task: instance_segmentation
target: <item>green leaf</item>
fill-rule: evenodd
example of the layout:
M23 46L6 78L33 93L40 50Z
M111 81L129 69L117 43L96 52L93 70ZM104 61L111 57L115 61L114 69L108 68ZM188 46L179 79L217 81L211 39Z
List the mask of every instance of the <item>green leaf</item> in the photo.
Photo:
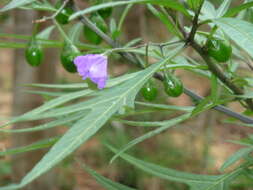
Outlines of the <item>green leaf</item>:
M133 190L135 189L126 186L119 183L117 183L109 179L104 177L85 165L80 163L82 168L92 176L95 178L98 183L108 190Z
M150 174L158 177L164 179L182 183L187 184L192 188L190 189L199 190L225 190L225 184L229 181L230 181L242 173L244 169L244 167L240 167L230 173L221 175L201 175L184 172L178 171L173 169L165 168L161 166L151 163L140 160L124 153L120 155L121 158L138 168ZM109 145L106 145L109 149L115 153L120 151Z
M110 23L109 27L110 25L110 30L111 36L113 40L116 40L117 38L121 33L120 29L119 31L116 23L116 21L113 17L112 19L111 17Z
M166 16L163 12L159 11L153 6L149 4L147 6L150 11L158 18L163 22L168 30L169 31L173 34L179 37L180 38L182 38L181 34L177 28L177 26L175 26L167 16L167 14Z
M227 11L229 8L231 4L231 1L233 0L224 0L220 6L219 7L217 11L217 15L216 18L222 17Z
M253 24L252 24L248 22L233 18L219 18L221 19L216 19L215 22L224 32L228 37L232 40L240 47L245 51L252 57L253 57Z
M45 88L62 89L81 89L86 88L88 87L87 83L83 83L85 82L81 83L67 84L28 84L25 86L38 87ZM134 72L136 73L126 74L122 76L116 77L118 78L113 78L108 80L108 85L107 83L106 88L109 88L119 84L127 80L129 80L136 76L140 72Z
M106 3L101 4L87 8L83 10L81 10L71 15L69 19L72 20L77 18L82 15L89 13L94 12L98 10L110 7L114 7L124 5L133 4L137 4L139 3L144 4L151 3L149 4L161 5L169 8L174 9L182 13L187 16L189 16L189 14L185 8L182 4L175 0L158 0L160 1L154 0L132 0L130 1L117 1Z
M51 100L49 101L48 101L41 106L32 110L32 111L26 113L20 116L15 118L9 122L3 125L2 127L5 126L21 121L23 121L36 118L37 115L39 119L40 118L44 117L41 114L41 113L67 102L78 98L83 97L92 93L92 91L88 89L86 90L85 90L69 93Z
M49 91L51 92L47 91L32 90L24 90L24 92L28 93L35 94L48 97L49 96L56 97L64 95L65 95L69 92L53 92Z
M58 10L47 1L42 1L44 2L37 1L35 0L35 2L33 2L30 4L28 4L24 6L23 6L19 8L25 9L29 9L41 11L49 11L54 12Z
M201 20L205 20L212 19L216 17L216 11L214 5L209 1L204 1L204 3L202 7L201 12L204 15L200 15Z
M7 5L0 9L0 12L8 11L15 8L18 8L27 4L34 2L36 0L12 0L12 1L7 4Z
M52 137L54 138L44 139L46 140L41 140L35 143L29 145L16 148L9 149L2 152L0 152L0 156L4 156L16 154L27 152L35 150L47 148L51 146L56 143L59 139L59 137Z
M161 66L167 62L181 51L183 47L181 46L173 51L170 56L161 61L157 63L152 65L146 69L141 71L133 78L121 84L110 89L104 90L97 94L97 96L85 102L87 106L91 106L91 110L87 115L76 122L62 137L49 151L21 181L19 184L15 184L10 186L0 188L0 190L7 189L15 189L22 188L28 184L41 175L49 170L69 155L96 133L116 112L121 112L125 106L132 107L134 104L134 100L136 95L141 88L153 75ZM96 106L91 105L95 102Z
M158 123L162 127L160 127L145 134L131 141L119 150L112 158L110 162L112 162L124 152L135 145L143 141L156 135L161 133L162 132L175 125L183 121L184 121L189 118L191 114L189 113L188 113L173 119Z
M92 106L88 106L87 102L78 103L73 105L67 106L63 107L65 108L52 109L67 102L72 100L90 95L95 91L92 90L87 89L79 91L68 93L64 93L60 96L54 99L47 102L41 106L35 109L20 116L14 118L10 121L1 126L0 127L3 127L17 122L34 120L38 120L52 117L56 117L84 110L89 109L93 106L95 106L97 102L92 101L88 103L92 104ZM32 84L29 86L38 87L55 88L72 89L79 88L83 88L88 85L85 83L86 84L79 83L81 84L74 84L58 85L36 84ZM117 85L123 82L132 78L141 72L137 72L135 73L125 75L112 79L109 80L107 86L110 87Z
M149 103L136 101L136 103L135 101L136 105L139 105L153 108L166 110L179 111L183 111L190 112L195 108L191 106L177 106L173 105L159 104Z
M50 26L45 29L38 34L36 36L37 39L49 39L50 36L55 27L56 26L51 25L53 26Z
M79 23L75 24L70 30L68 34L69 39L74 43L74 44L79 42L79 38L82 31L83 25L80 21Z
M211 101L214 103L216 103L218 99L219 92L218 91L218 82L217 78L213 73L211 76L211 94L210 98L211 96Z
M203 2L203 0L187 0L187 2L190 8L194 10L195 11L197 11Z
M209 109L212 104L211 102L210 104L211 97L209 96L201 100L192 112L192 116L194 116L203 111Z
M238 151L228 158L221 167L220 170L223 171L227 168L229 167L236 162L249 154L253 151L253 147L248 147L250 148L243 148Z
M68 117L60 117L60 118L50 122L36 126L35 126L31 128L15 129L0 129L0 132L14 133L18 133L31 132L44 130L59 126L69 124L67 123L75 121L87 114L83 111L80 113L75 114L71 115L68 115Z
M236 15L238 13L244 10L245 9L249 8L253 6L253 2L247 2L249 3L245 3L229 9L225 14L224 17L232 17Z
M133 121L120 119L116 119L116 121L132 126L148 127L152 127L163 126L169 123L171 123L171 120L157 121Z

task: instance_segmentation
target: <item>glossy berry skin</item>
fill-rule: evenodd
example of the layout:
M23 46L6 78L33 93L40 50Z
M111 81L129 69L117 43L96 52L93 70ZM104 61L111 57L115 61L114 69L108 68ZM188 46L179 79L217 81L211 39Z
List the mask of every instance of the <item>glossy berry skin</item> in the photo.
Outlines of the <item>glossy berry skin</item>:
M61 53L61 56L60 57L61 63L64 69L69 72L72 73L76 73L77 71L77 69L73 61L74 61L75 58L81 54L79 53L77 53L73 52L66 48L65 47Z
M141 89L141 93L145 100L150 101L152 101L156 99L158 91L157 92L157 88L154 87L153 82L152 84L149 80L149 82L145 84L143 88Z
M101 43L102 42L102 38L99 36L92 30L89 27L85 26L84 25L83 31L84 37L90 42L97 45ZM91 15L90 19L93 23L94 24L101 30L104 32L108 31L107 30L107 27L102 17L98 14L95 14Z
M25 53L25 57L28 64L34 67L38 66L42 63L43 57L43 53L41 49L36 43L33 42L26 48Z
M183 92L183 85L180 79L179 79L173 75L171 74L166 74L163 82L164 86L164 89L167 95L172 97L176 97L180 96Z
M100 9L96 12L104 19L105 19L111 16L113 8L112 10L112 7L107 7L109 8ZM103 3L107 3L111 1L109 0L92 0L90 1L94 3L94 5L98 5Z
M207 51L209 56L213 58L218 62L227 62L230 58L232 54L232 48L229 43L224 41L225 40L215 39L211 39L213 40L208 40L207 45Z
M57 21L58 22L63 25L67 24L70 22L68 21L70 14L71 16L74 12L72 8L71 9L70 5L67 4L55 18ZM57 9L61 7L62 4L61 1L57 1L59 2L56 5L56 7Z
M98 10L98 14L103 18L105 19L111 16L112 12L112 7L107 8Z

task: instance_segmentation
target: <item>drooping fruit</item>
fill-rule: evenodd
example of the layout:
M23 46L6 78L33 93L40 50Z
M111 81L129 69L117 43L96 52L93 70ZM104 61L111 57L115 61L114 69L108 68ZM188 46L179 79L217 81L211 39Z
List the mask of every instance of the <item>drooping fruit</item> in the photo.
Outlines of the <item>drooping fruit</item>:
M167 95L172 97L176 97L180 96L183 92L183 85L180 79L175 76L171 74L166 73L164 77L164 82L163 80L164 88L164 89Z
M226 62L231 58L232 52L232 48L230 44L224 40L216 39L210 39L212 40L208 40L206 45L207 49L208 55L213 58L218 62Z
M158 91L156 87L155 89L154 83L152 81L148 81L142 88L141 91L141 93L145 100L146 99L148 101L152 101L156 99Z
M28 64L34 67L38 66L42 63L43 57L43 52L36 39L34 38L32 38L32 39L27 47L25 51L25 57Z

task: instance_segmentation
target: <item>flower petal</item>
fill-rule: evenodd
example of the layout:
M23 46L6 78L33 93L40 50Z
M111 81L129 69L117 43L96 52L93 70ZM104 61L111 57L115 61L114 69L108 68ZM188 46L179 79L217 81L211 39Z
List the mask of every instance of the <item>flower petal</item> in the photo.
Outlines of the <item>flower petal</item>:
M74 63L77 67L78 74L79 73L82 77L84 81L87 77L91 79L91 81L92 81L97 84L99 89L100 89L104 88L106 84L106 80L108 79L107 72L107 57L103 55L97 54L90 54L83 56L79 56L74 59Z

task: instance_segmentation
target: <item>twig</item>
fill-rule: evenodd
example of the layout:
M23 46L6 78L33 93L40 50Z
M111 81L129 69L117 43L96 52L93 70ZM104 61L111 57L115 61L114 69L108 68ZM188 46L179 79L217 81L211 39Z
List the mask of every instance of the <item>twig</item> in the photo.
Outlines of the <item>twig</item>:
M44 16L43 18L33 21L33 23L40 23L45 22L49 20L53 20L65 7L70 0L64 0L64 1L61 6L53 15L49 16Z
M196 13L195 14L192 25L192 28L188 38L186 40L186 44L193 42L194 40L195 35L197 31L199 25L198 24L199 17L201 10L202 7L204 3L204 0L199 7Z

